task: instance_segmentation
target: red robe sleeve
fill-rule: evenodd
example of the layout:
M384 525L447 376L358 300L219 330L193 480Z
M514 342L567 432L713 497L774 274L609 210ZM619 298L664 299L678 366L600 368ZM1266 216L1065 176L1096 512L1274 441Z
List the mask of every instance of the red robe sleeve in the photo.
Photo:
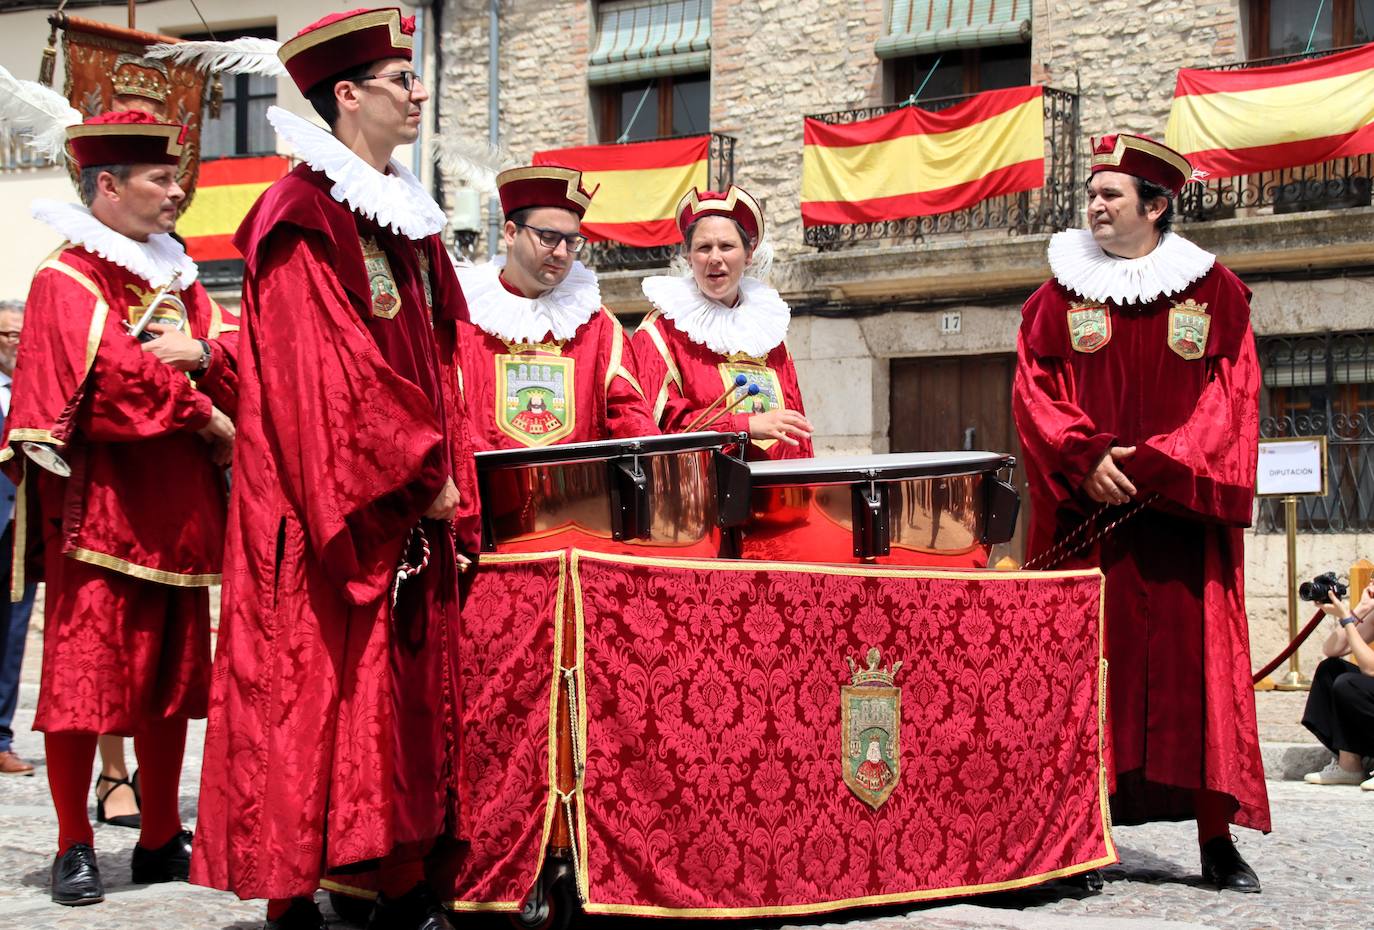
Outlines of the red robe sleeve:
M703 412L707 406L683 394L683 378L658 326L656 315L650 315L641 325L633 338L634 358L645 395L652 403L652 413L662 431L669 433L687 432L688 428ZM749 413L732 413L715 419L713 428L722 431L749 432Z
M610 319L611 324L605 377L606 413L607 428L610 436L616 438L656 435L661 432L653 416L635 371L636 365L633 352L620 324L608 310L603 308L599 311Z
M1178 429L1153 436L1138 445L1135 454L1125 462L1125 469L1142 493L1153 492L1191 515L1241 527L1250 525L1257 468L1259 369L1253 334L1247 326L1234 360L1225 356L1210 357L1208 381L1191 415Z
M142 440L178 432L199 430L210 422L212 403L210 397L198 391L187 375L163 363L142 350L142 342L107 326L92 368L87 398L78 421L80 432L94 441L113 442Z
M325 570L352 604L366 605L384 593L390 582L395 545L426 511L447 479L443 440L429 400L420 389L388 366L339 280L322 237L291 228L289 235L273 236L262 246L256 281L257 337L254 341L262 383L263 427L286 499L295 510Z
M477 431L472 428L463 398L462 385L462 347L459 343L463 333L471 330L467 305L451 261L436 236L428 241L434 293L434 313L439 343L454 482L461 497L453 521L456 549L474 558L481 549L480 499L474 454L474 439Z
M237 359L239 339L239 320L237 316L204 294L204 299L209 308L209 321L205 337L211 352L209 367L196 380L197 387L208 395L219 409L232 418L236 417L238 388Z

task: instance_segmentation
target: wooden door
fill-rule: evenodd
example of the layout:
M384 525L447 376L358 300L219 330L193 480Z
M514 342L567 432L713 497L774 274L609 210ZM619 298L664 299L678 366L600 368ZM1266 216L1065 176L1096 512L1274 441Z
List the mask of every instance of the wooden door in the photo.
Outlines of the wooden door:
M1021 496L1021 508L1014 539L993 549L993 562L1005 554L1024 562L1024 531L1028 515L1029 502L1019 444L1011 414L1011 389L1015 366L1014 354L892 359L890 374L890 448L891 452L976 450L1007 453L1017 456L1018 462L1012 479Z

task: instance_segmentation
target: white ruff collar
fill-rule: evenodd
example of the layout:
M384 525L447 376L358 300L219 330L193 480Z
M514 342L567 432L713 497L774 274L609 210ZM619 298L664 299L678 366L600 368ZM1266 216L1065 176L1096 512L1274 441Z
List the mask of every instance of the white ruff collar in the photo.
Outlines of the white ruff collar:
M790 322L790 308L775 290L757 279L747 276L740 278L740 303L734 307L728 307L703 295L692 276L652 276L644 279L641 286L646 297L691 340L721 355L744 353L752 357L762 358L784 341Z
M1121 305L1132 303L1148 304L1161 296L1176 294L1207 274L1217 258L1188 240L1167 231L1154 250L1141 258L1123 259L1105 253L1087 229L1073 229L1057 233L1050 239L1048 258L1054 276L1063 286L1087 299Z
M161 288L177 277L176 291L180 291L194 283L198 275L197 265L189 257L180 243L167 234L153 234L145 241L135 240L116 231L95 218L86 206L43 199L33 200L31 211L34 218L46 223L71 242L121 267L145 281L154 288Z
M602 306L599 285L596 274L575 260L566 278L548 292L532 300L507 291L500 279L500 271L506 264L505 256L496 256L484 264L459 266L456 270L472 322L489 334L510 343L539 343L549 335L559 341L569 340Z
M447 216L413 175L395 160L389 161L389 174L379 173L328 131L279 107L268 108L266 116L273 128L312 169L323 173L334 183L329 195L364 217L411 240L420 240L441 232L447 224Z

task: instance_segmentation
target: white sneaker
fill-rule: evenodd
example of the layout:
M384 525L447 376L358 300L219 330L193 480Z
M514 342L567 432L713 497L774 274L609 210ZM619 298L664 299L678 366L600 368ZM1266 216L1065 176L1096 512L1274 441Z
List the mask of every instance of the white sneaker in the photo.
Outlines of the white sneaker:
M1319 785L1358 785L1365 781L1365 773L1357 771L1349 771L1342 768L1337 760L1333 759L1322 770L1304 775L1304 781L1310 784ZM1374 790L1373 785L1370 790Z
M1360 786L1362 790L1374 792L1374 777L1372 777L1361 783Z

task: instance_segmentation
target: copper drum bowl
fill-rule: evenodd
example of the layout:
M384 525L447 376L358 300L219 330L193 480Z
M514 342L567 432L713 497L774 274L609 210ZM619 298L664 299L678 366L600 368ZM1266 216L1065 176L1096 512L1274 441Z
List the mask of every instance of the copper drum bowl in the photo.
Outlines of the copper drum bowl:
M549 446L542 448L481 452L476 455L482 501L484 550L503 553L545 551L570 546L600 552L679 556L714 557L721 551L723 514L732 510L742 516L748 493L748 470L738 453L743 436L735 433L702 432Z
M1012 538L1019 501L1017 491L997 473L1009 474L1016 461L1013 456L984 452L934 452L757 462L750 463L751 479L750 515L739 533L738 550L741 558L826 563L856 563L943 567L985 567L992 546Z

